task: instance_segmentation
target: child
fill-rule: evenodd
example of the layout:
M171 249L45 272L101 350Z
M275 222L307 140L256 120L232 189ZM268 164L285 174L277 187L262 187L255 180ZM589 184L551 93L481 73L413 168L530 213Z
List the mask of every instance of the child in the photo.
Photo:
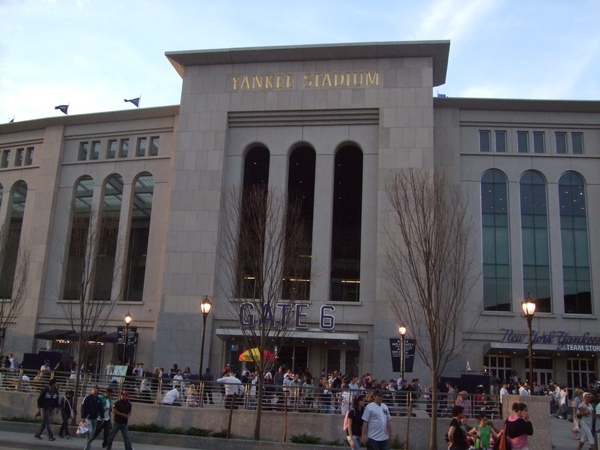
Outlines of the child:
M479 450L486 450L490 449L491 441L492 436L496 441L498 436L492 425L488 420L488 418L485 414L481 414L479 418L479 424L477 428L477 431L479 435L479 438L476 443L475 447Z

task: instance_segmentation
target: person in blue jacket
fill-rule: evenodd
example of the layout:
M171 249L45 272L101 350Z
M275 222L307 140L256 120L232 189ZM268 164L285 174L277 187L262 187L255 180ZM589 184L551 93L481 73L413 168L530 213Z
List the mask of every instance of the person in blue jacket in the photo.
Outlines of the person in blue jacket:
M87 434L87 441L84 450L91 450L91 442L93 441L98 420L98 418L103 416L104 407L102 401L99 396L99 388L97 385L92 388L91 393L85 397L82 404L81 413L82 421L87 420L89 431Z

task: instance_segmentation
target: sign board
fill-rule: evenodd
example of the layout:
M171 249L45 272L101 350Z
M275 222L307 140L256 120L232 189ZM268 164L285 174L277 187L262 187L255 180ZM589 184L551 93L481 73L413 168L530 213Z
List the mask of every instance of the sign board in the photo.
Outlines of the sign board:
M393 372L401 372L401 345L402 347L401 339L394 338L390 338L390 346L392 362L392 368ZM415 350L415 340L406 338L405 341L405 373L413 371L414 360Z

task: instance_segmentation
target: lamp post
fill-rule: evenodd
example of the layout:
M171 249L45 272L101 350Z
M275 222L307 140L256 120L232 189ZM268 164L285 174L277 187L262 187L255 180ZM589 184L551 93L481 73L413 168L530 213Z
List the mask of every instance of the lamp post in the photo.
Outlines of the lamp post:
M530 390L533 385L533 376L534 372L533 367L533 353L532 330L532 322L536 308L536 304L528 292L527 298L524 299L521 304L523 312L527 320L528 328L528 348L529 366Z
M400 325L399 330L401 337L401 379L404 379L405 367L405 337L407 330L406 326L401 326Z
M126 361L127 355L128 339L129 331L129 327L133 319L129 312L128 312L124 319L126 325L125 330L124 348L123 357L123 363L124 365L129 361Z
M202 377L203 371L204 348L206 325L206 321L212 307L212 304L209 299L207 294L202 301L200 305L201 312L203 316L203 321L201 343L201 348L199 368L199 381Z

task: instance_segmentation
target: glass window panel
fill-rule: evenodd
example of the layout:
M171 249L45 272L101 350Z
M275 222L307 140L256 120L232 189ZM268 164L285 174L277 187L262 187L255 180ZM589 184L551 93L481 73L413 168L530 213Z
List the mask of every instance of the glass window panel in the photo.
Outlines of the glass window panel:
M90 156L91 161L92 160L98 160L100 151L100 145L101 145L100 141L93 141L92 144Z
M545 153L545 133L541 131L534 131L533 133L534 147L534 152L537 153Z
M506 145L507 141L506 136L506 131L502 130L497 130L495 131L496 147L496 152L505 152L507 151L507 147Z
M144 157L146 154L147 140L148 139L144 137L142 138L138 138L136 156L140 157Z
M129 144L129 139L121 139L120 144L119 153L119 157L122 158L127 158L128 154Z
M12 194L9 198L7 223L5 226L5 234L0 251L3 255L2 262L0 269L0 299L12 299L14 283L15 277L19 275L17 272L17 263L20 257L24 257L19 253L22 226L28 191L27 184L23 181L19 181L12 187Z
M567 152L567 133L565 132L556 132L555 137L556 135L556 152L559 154L566 154Z
M583 144L583 133L579 132L573 132L572 135L572 149L573 154L582 154L584 153Z
M9 164L10 156L10 150L4 150L2 153L2 158L0 162L0 168L7 168Z
M78 156L78 160L83 161L87 159L87 157L89 149L89 142L80 142Z
M490 152L491 150L491 132L486 130L480 130L479 134L480 140L480 152Z
M160 137L154 136L156 137L151 137L150 153L148 154L151 156L157 156L159 152L160 142Z
M117 149L117 144L118 146L117 140L110 140L108 141L107 152L107 159L111 159L116 157Z
M15 167L19 167L23 165L25 149L23 148L19 148L16 150Z
M517 136L518 152L521 153L529 153L528 132L526 131L519 131L517 132Z

